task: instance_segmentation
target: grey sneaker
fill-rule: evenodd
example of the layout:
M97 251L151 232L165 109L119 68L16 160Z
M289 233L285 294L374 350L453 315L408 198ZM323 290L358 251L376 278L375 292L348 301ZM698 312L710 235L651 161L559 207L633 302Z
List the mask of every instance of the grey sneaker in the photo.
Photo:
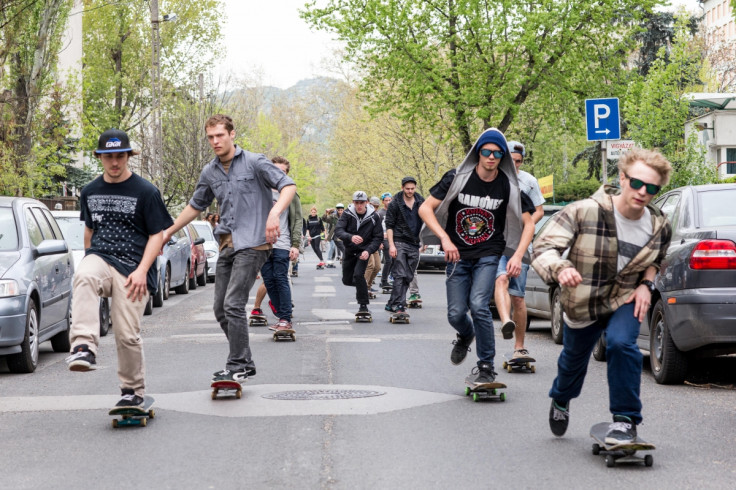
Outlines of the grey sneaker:
M94 370L96 369L96 358L95 354L91 352L86 344L81 344L74 347L70 356L65 359L69 370L72 371L84 372Z
M554 435L560 437L565 434L569 423L569 419L570 415L569 410L569 401L564 404L559 404L553 399L550 407L549 420L550 429Z
M136 395L133 389L124 388L120 391L122 391L122 397L120 401L116 404L116 407L132 407L141 408L144 403L144 398Z
M451 352L451 361L454 365L458 365L464 361L467 355L471 350L470 346L474 340L475 336L473 335L468 338L464 338L457 334L457 339L452 342L454 346Z
M475 378L471 381L477 384L484 384L491 383L495 382L495 380L497 373L493 370L493 366L489 363L485 363L481 362L475 367L471 371L471 376L475 375Z
M612 445L632 443L636 441L637 437L636 425L629 417L621 415L613 415L613 424L610 424L604 442Z
M212 381L233 381L243 384L247 379L248 375L245 370L239 371L231 371L226 369L216 374Z

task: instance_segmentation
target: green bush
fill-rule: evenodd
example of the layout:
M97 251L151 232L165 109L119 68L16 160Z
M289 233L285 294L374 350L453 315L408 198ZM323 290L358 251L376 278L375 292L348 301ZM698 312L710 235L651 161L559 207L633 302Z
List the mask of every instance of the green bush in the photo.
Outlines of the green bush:
M589 197L600 187L601 183L596 180L590 180L571 182L555 185L555 201L560 202L560 201L569 202L587 198Z

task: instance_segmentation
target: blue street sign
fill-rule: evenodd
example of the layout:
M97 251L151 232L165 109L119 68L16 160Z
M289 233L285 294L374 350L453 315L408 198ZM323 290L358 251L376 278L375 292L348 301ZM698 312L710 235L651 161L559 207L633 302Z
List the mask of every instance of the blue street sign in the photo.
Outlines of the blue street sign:
M606 98L604 99L589 99L585 100L586 115L587 141L609 140L620 140L619 98Z

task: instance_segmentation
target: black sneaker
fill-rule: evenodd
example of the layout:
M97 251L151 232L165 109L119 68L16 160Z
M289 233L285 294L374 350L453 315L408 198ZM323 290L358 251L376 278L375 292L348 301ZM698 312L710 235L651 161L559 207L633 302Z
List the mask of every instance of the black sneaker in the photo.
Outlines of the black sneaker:
M366 313L370 314L370 312L367 304L360 304L359 308L358 313Z
M457 334L457 339L452 342L454 346L451 353L451 361L454 365L458 365L464 361L467 355L471 350L470 346L476 336L472 335L468 338L464 338Z
M75 371L84 372L94 370L96 369L96 356L88 348L87 344L80 344L73 348L70 357L69 355L65 360L70 371Z
M637 438L636 424L627 416L619 415L613 415L613 424L610 424L604 442L612 445L633 443Z
M144 402L144 398L136 395L133 389L124 388L120 391L122 391L122 397L120 401L116 404L116 407L131 407L142 408Z
M245 371L247 375L247 377L251 377L256 375L256 368L254 367L246 367ZM212 379L213 381L218 376L223 374L225 370L221 370L223 371L218 371L214 373L213 372Z
M553 399L550 407L549 420L550 429L554 435L560 437L564 435L568 427L570 414L569 413L569 401L564 404L559 404Z
M509 321L505 323L504 324L501 329L503 339L509 339L513 338L514 331L516 326L514 322L513 321Z
M243 384L247 379L248 375L246 370L232 371L226 369L219 372L213 377L212 381L233 381Z
M495 382L495 380L497 373L493 370L493 366L489 363L480 362L478 365L471 370L471 376L475 375L475 378L471 381L476 384L482 384L491 383Z
M396 309L388 304L386 304L384 308L386 312L387 311L392 313L396 312Z

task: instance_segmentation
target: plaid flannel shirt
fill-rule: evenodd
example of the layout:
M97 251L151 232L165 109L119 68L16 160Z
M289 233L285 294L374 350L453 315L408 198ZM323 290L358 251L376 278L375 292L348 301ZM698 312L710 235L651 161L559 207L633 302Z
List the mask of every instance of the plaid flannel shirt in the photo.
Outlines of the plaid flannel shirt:
M583 278L581 284L573 288L563 287L561 291L561 304L564 311L571 320L578 322L592 322L612 313L624 304L637 286L647 268L652 265L658 270L671 240L671 228L665 216L654 206L647 207L651 214L653 235L650 240L621 271L617 273L618 247L617 232L613 209L612 196L621 193L617 187L603 186L590 198L570 204L553 216L533 243L532 266L546 283L557 283L559 271L573 266ZM567 259L562 258L564 252L569 249Z

